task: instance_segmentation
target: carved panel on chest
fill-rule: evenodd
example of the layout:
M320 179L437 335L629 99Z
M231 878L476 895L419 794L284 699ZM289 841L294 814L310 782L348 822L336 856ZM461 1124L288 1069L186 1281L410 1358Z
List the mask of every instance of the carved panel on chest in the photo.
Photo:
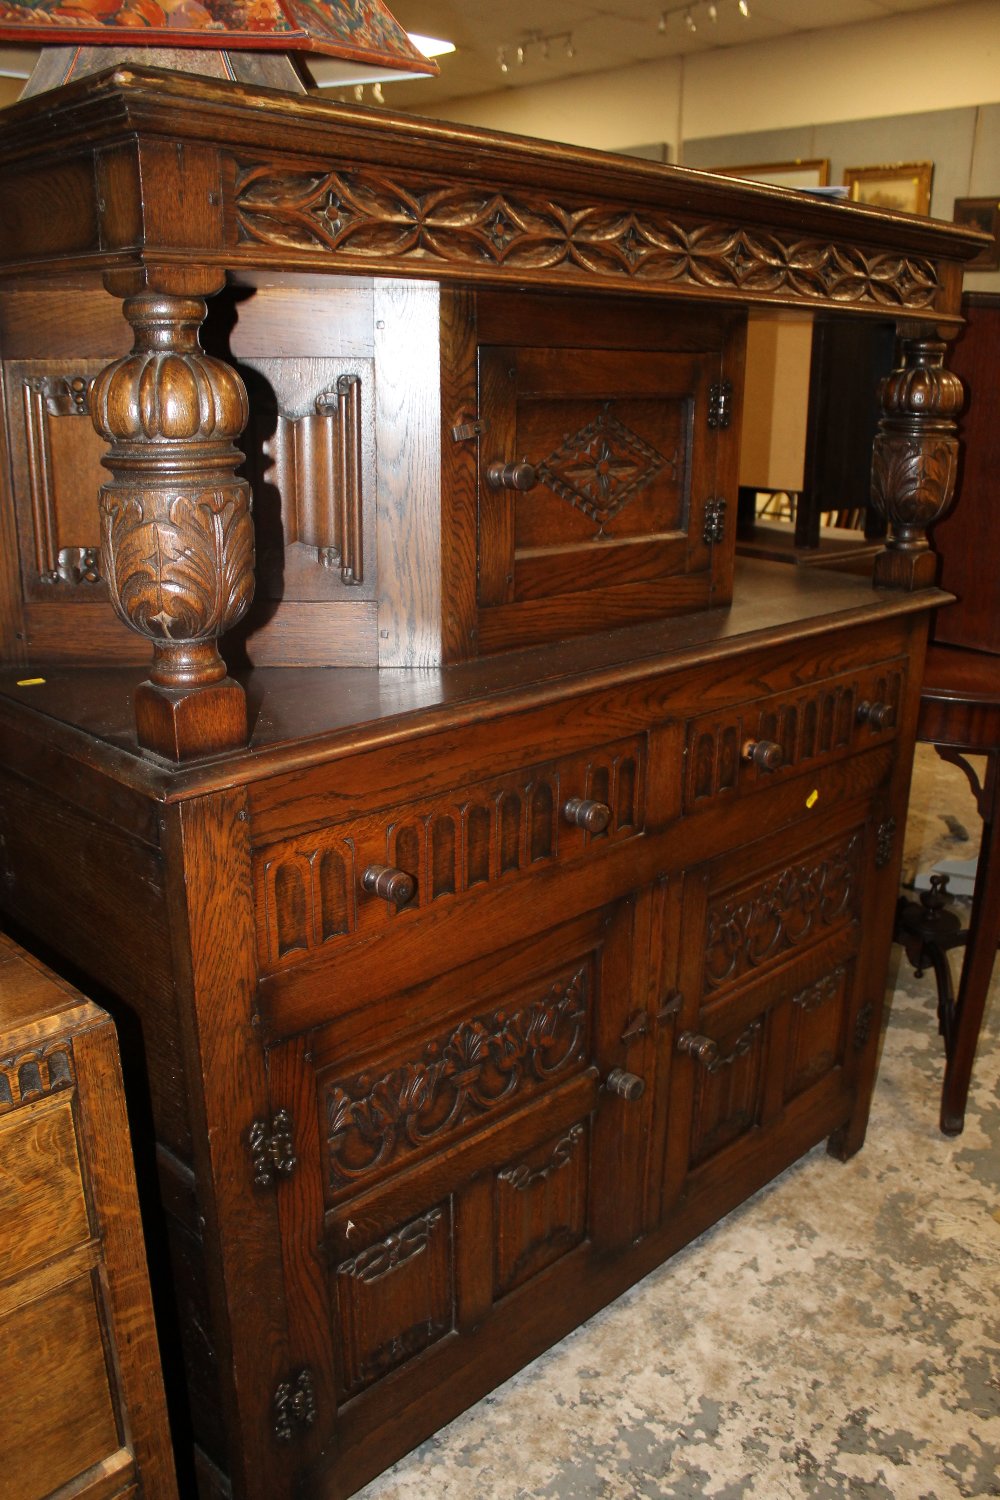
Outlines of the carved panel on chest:
M379 1178L390 1167L444 1145L474 1122L524 1105L534 1095L585 1066L590 1034L593 977L587 965L538 981L506 999L503 1009L469 1018L374 1070L320 1082L321 1113L325 1121L328 1188L335 1200L360 1183Z
M709 904L706 934L705 993L716 992L773 963L802 945L816 943L838 926L858 919L861 887L860 868L863 838L857 832L802 860L795 861L763 879L757 879Z

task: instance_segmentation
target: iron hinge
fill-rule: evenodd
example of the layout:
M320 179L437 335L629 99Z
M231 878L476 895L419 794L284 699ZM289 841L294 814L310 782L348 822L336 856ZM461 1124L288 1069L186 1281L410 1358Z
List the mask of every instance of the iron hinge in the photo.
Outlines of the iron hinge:
M728 430L731 420L732 382L727 379L710 385L707 423L710 430Z
M273 1186L276 1175L290 1176L297 1164L293 1143L293 1122L288 1112L281 1108L270 1122L259 1120L252 1124L249 1137L249 1144L254 1172L254 1183L260 1187Z
M460 423L452 426L451 431L452 440L457 443L464 442L483 435L489 430L489 422L484 419L477 419Z
M724 540L725 528L726 500L721 497L712 497L706 502L704 517L703 540L708 545L720 543Z
M317 1415L312 1373L310 1369L303 1368L290 1378L278 1384L273 1399L274 1425L274 1434L280 1442L290 1442L298 1429L308 1428L314 1424Z
M876 828L875 847L875 856L874 860L876 868L882 869L889 864L893 855L897 825L895 817L889 816Z

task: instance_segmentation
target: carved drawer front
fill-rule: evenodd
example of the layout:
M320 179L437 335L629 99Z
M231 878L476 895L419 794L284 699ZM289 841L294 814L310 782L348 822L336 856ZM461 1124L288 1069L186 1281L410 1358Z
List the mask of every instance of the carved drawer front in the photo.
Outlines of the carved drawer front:
M692 608L730 598L734 527L725 525L725 511L736 504L727 461L738 434L732 425L732 381L724 378L720 348L697 347L696 336L683 351L593 348L481 347L478 355L481 417L479 587L481 646L488 650Z
M905 663L893 662L880 667L836 677L795 692L776 695L727 712L705 715L690 722L687 746L686 805L689 811L708 804L715 798L766 787L786 776L894 737L905 681Z
M410 923L429 907L474 899L477 892L524 879L532 873L588 857L643 831L645 741L637 737L363 817L322 827L262 849L254 860L260 968L265 971L283 968L354 937Z

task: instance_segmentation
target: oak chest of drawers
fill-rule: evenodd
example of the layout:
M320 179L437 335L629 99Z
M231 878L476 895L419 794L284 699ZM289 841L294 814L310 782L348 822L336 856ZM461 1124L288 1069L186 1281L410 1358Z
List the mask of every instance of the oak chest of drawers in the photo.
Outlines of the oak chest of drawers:
M176 1500L176 1489L114 1027L108 1016L52 976L0 934L0 1326L5 1351L5 1396L0 1441L0 1487L9 1500L38 1500L55 1494Z
M941 336L956 327L961 264L979 243L960 229L685 173L191 79L122 70L9 110L0 151L0 185L19 211L0 226L0 329L10 475L0 519L5 663L0 680L0 888L5 909L131 1007L141 1023L193 1429L178 1455L203 1497L344 1497L825 1137L845 1157L862 1145L870 1100L928 612L940 599L922 529L950 495L957 388L944 368ZM896 525L875 582L735 560L734 520L745 316L776 305L808 315L895 319L907 343L884 395L874 486Z

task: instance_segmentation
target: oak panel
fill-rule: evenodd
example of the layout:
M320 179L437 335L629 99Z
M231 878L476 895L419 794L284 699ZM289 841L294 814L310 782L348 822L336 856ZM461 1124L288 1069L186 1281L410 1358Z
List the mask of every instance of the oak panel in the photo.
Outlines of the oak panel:
M5 1347L17 1350L18 1379L6 1383L3 1452L6 1495L12 1500L39 1500L102 1460L115 1454L121 1445L113 1407L92 1277L88 1274L50 1294L41 1303L25 1305L3 1320L0 1331Z
M0 1095L0 1160L4 1161L0 1182L0 1262L4 1276L14 1276L88 1241L91 1233L78 1158L71 1097L57 1095L30 1111L17 1111L5 1118Z

